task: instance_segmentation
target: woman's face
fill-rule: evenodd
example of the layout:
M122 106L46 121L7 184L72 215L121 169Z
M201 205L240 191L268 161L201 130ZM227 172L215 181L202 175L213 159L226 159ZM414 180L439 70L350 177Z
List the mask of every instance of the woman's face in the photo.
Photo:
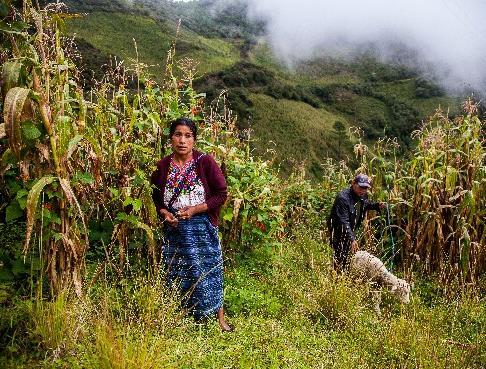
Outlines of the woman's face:
M192 152L195 141L195 139L191 130L188 126L184 125L177 125L174 132L171 138L171 142L172 148L174 153L178 155L184 156Z

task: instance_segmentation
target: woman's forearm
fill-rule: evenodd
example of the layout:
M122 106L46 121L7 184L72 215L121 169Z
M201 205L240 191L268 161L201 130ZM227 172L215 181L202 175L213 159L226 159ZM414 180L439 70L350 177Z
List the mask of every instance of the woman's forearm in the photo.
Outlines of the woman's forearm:
M203 203L193 206L194 210L194 214L197 214L207 212L208 208L207 204L206 203Z
M189 206L184 208L180 210L179 211L177 215L180 219L188 219L197 214L207 212L208 208L207 204L206 203L202 203L194 206Z

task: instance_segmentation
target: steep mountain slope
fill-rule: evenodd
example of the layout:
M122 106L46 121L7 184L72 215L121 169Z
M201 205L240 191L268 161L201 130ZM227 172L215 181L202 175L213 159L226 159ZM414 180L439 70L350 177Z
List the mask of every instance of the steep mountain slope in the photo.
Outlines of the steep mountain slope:
M163 71L168 51L173 41L176 37L176 25L142 16L116 12L94 12L82 18L72 20L69 25L69 31L90 44L106 56L115 55L128 63L136 58L137 48L139 60L149 66L149 71L157 75ZM225 68L235 63L239 58L239 51L233 44L218 38L206 38L186 29L182 29L177 37L177 52L178 58L189 57L199 62L198 72L202 74ZM93 32L94 28L98 32Z
M417 73L398 65L387 65L380 63L370 54L359 55L353 63L325 57L305 62L290 69L278 61L262 39L265 25L261 22L250 22L246 17L246 8L243 0L228 7L221 6L222 1L208 0L187 3L164 1L110 1L83 0L66 2L74 11L89 14L68 23L68 32L76 35L87 69L94 69L96 78L102 75L101 64L106 63L110 55L123 59L128 66L136 57L135 42L137 46L139 61L148 65L148 69L157 79L162 75L168 49L176 36L178 20L182 23L177 39L177 58L188 57L198 62L198 78L195 85L198 90L206 92L208 103L226 89L231 106L239 118L239 127L252 129L253 144L258 154L265 154L269 148L268 142L273 140L275 150L283 160L282 170L286 172L291 164L304 160L311 176L318 177L320 173L320 164L329 156L339 159L352 157L352 143L357 139L347 133L350 126L357 126L363 129L365 140L371 142L385 135L397 137L403 149L407 150L412 144L410 134L425 116L432 114L439 105L453 115L458 109L458 100L445 95L443 91L431 82L420 78Z

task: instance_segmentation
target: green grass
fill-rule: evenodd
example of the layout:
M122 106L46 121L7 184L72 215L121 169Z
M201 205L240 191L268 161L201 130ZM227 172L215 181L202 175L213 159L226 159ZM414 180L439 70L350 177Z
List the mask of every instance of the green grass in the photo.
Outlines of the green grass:
M338 63L330 59L320 59L316 61L308 62L304 63L296 68L290 68L283 62L279 60L273 52L268 44L262 41L255 46L250 52L249 60L257 65L272 71L283 81L292 85L299 84L319 85L342 84L352 84L362 82L362 78L355 73L349 66L344 63Z
M360 368L483 368L486 361L486 301L477 296L465 294L449 301L436 294L437 284L417 280L410 305L400 306L388 293L384 293L381 319L374 315L367 293L367 288L353 283L345 277L336 277L331 270L329 248L308 229L301 229L292 240L277 246L258 247L225 270L225 303L230 322L237 328L232 334L222 334L214 320L199 326L190 319L179 314L176 301L165 290L162 282L136 277L114 286L101 282L92 288L84 301L66 301L62 296L59 301L24 304L27 330L12 341L28 340L35 349L31 351L5 355L0 361L6 367L61 368Z
M430 116L434 114L436 110L440 108L444 112L448 112L450 116L454 116L461 113L461 109L460 105L461 103L461 99L452 97L436 97L425 99L414 99L413 102L419 111L421 116L425 118Z
M139 55L139 60L151 66L149 70L159 76L163 72L169 48L175 37L175 32L176 25L169 25L159 22L147 17L122 13L95 12L81 18L71 20L68 25L68 32L87 41L106 55L115 55L128 63L136 58L134 39L136 41ZM239 58L239 52L235 46L221 39L211 39L203 37L186 30L182 30L179 36L176 50L178 58L189 57L199 63L198 73L205 73L225 68L235 63Z
M376 91L384 93L388 95L394 95L403 100L415 100L415 87L414 79L404 79L406 80L395 81L386 83L378 84L376 87Z

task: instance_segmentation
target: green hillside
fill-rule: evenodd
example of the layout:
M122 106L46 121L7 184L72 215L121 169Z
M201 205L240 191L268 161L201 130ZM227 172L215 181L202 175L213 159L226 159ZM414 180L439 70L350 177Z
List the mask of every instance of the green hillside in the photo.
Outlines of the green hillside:
M163 73L168 49L175 39L178 19L182 19L182 26L177 39L176 56L179 60L186 57L193 59L198 65L196 88L207 93L207 104L226 90L231 109L238 115L238 126L243 129L250 127L254 130L254 147L257 153L264 154L269 146L265 143L269 138L268 127L272 127L274 147L276 152L286 157L286 163L305 160L311 177L319 177L321 160L328 154L337 159L352 158L352 145L337 143L328 137L335 137L332 127L337 120L347 129L354 126L362 128L365 141L371 142L385 135L397 138L404 151L414 146L409 134L440 106L454 116L458 111L458 100L445 95L443 91L431 82L420 78L416 72L399 65L388 65L378 62L372 55L364 54L349 62L337 58L321 57L295 65L291 69L281 63L261 37L264 26L247 21L243 3L211 12L210 7L214 2L208 0L188 3L158 2L109 2L86 0L67 3L77 12L88 12L86 16L68 21L67 32L76 35L86 69L95 71L95 78L102 77L102 65L108 63L110 55L123 59L128 66L136 59L135 40L138 48L139 60L148 65L148 69L159 81ZM300 134L277 134L286 131Z
M70 22L68 28L69 32L90 44L106 56L115 55L128 62L135 60L136 56L135 43L136 43L140 60L149 66L149 71L157 76L163 71L167 56L167 52L176 37L176 24L170 24L158 21L148 17L124 13L106 12L94 12L82 18L75 19ZM178 57L182 58L187 56L199 62L198 71L203 74L228 67L239 59L239 51L235 46L225 40L200 36L184 28L177 37Z
M347 122L343 116L330 112L323 108L317 109L302 102L283 99L276 99L264 94L251 94L250 98L253 105L253 123L251 127L253 134L253 144L256 149L256 153L260 155L272 155L272 149L278 154L277 163L281 164L281 172L287 174L300 162L305 162L311 175L318 176L321 172L320 163L324 162L327 157L335 157L341 155L333 129L333 124L337 121ZM342 151L349 151L349 139L343 139Z

